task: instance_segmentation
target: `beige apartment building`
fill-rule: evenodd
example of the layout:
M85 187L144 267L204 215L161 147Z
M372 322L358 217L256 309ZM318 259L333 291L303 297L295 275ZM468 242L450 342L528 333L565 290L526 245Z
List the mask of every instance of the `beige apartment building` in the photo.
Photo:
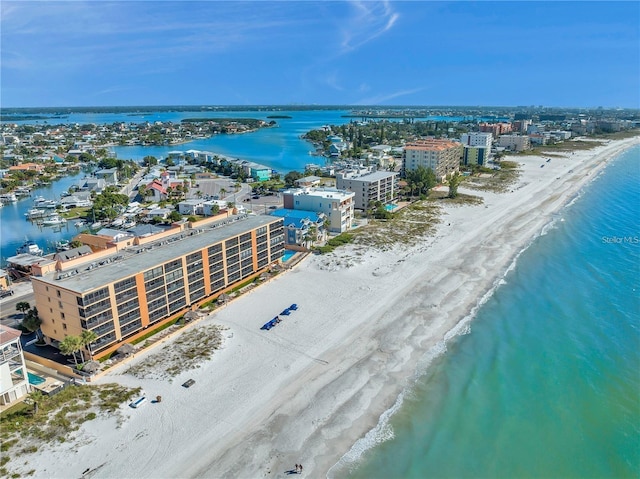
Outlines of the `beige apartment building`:
M337 189L346 190L354 192L355 209L364 210L369 207L372 202L379 201L383 203L387 203L394 200L397 194L397 179L398 173L389 171L381 171L369 172L362 174L348 171L336 174L336 185Z
M460 162L462 155L463 147L461 143L443 139L429 139L415 141L407 144L404 149L403 164L403 173L416 170L420 165L428 169L432 169L438 181L443 181L452 174L459 169Z
M284 252L284 228L282 218L244 215L231 217L206 226L167 232L137 240L135 245L125 248L114 248L74 259L53 271L43 271L41 275L32 277L35 300L42 322L41 329L47 343L56 346L68 335L80 335L85 330L93 331L98 338L85 349L85 357L99 359L114 351L125 341L131 341L145 334L148 328L160 326L224 292L241 282L258 275L280 259Z

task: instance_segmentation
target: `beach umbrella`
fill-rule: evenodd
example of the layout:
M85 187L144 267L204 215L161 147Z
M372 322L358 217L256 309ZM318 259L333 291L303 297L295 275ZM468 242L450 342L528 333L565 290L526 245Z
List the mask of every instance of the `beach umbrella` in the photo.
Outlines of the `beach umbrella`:
M99 370L101 366L102 365L98 362L92 360L85 363L82 369L85 372L89 373L93 373Z
M124 343L117 349L117 353L124 355L128 355L133 353L135 350L134 346L128 343Z

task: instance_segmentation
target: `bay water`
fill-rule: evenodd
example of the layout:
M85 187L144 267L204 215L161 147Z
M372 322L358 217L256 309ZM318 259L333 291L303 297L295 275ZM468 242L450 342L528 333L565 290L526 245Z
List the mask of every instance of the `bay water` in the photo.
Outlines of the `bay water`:
M56 180L50 184L32 191L31 196L20 198L17 202L4 204L0 209L0 267L5 266L6 259L16 255L16 250L27 240L34 241L46 254L55 252L55 243L62 240L70 240L81 231L75 226L75 220L70 220L60 226L43 226L34 221L27 221L25 214L30 209L34 208L34 199L40 196L45 199L54 200L60 200L62 194L68 191L70 187L75 185L86 175L82 171Z
M371 478L640 478L640 225L640 146L623 153L596 178L517 259L516 266L510 270L491 298L479 309L468 333L448 342L447 351L436 359L405 392L396 413L370 433L335 468L330 477Z

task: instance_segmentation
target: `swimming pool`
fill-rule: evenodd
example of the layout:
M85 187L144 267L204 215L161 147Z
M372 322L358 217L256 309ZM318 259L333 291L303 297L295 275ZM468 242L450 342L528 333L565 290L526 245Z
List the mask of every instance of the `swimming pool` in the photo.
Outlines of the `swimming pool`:
M43 383L47 380L46 379L30 372L27 372L28 376L28 380L30 384L34 385L38 385ZM20 369L16 370L16 374L22 375L22 371L23 370Z
M390 212L391 212L398 208L398 205L390 203L385 205L385 209Z
M282 261L285 262L286 262L292 258L296 253L296 251L286 250L283 256L282 257Z
M30 384L34 385L38 385L43 383L47 380L45 378L41 377L30 372L28 372L28 379Z

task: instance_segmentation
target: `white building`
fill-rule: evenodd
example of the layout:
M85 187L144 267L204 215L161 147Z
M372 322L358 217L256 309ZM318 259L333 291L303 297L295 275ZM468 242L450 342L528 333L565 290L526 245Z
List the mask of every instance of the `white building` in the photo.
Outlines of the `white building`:
M29 383L26 365L23 354L20 341L21 332L15 329L4 325L0 325L0 405L8 404L21 398L26 395L31 391L31 387Z
M305 188L303 189L291 189L283 192L283 205L285 209L305 210L320 213L324 213L329 221L329 231L342 233L349 230L352 226L354 214L354 199L355 193L347 191L334 189L324 188L310 189L312 188Z
M479 147L487 148L490 150L492 145L493 137L492 133L478 132L469 132L461 135L461 143L466 146Z
M383 203L387 203L395 199L397 190L397 181L398 173L387 171L379 171L362 174L352 171L346 171L336 174L336 188L354 192L354 205L356 209L365 210L373 201L379 201Z
M472 164L485 165L489 159L493 138L493 134L488 132L473 132L469 133L461 134L461 142L464 146L463 155L463 164L466 165Z

